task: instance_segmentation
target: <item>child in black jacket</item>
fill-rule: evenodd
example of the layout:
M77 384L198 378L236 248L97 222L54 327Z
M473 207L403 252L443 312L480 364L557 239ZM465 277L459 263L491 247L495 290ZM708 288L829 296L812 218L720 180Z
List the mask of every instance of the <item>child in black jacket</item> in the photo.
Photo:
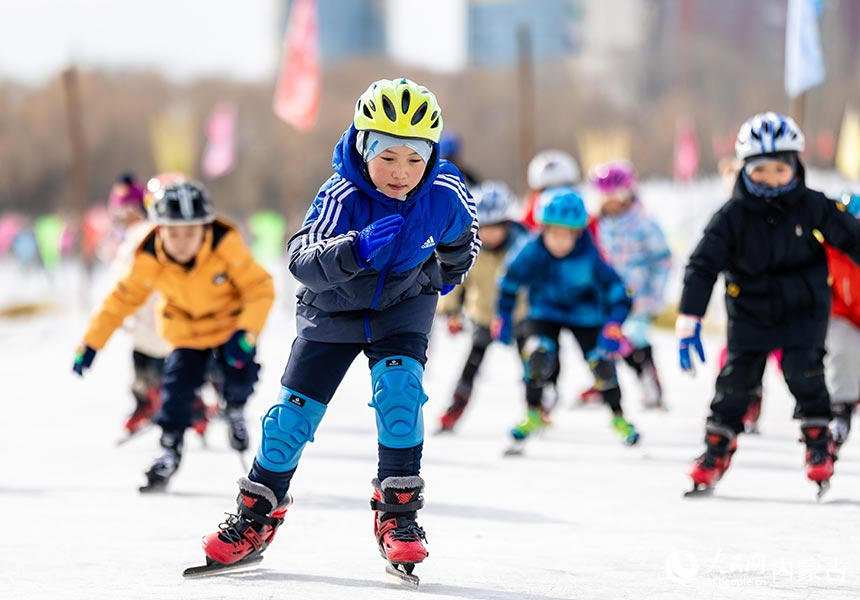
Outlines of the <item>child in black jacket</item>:
M736 143L736 156L744 162L729 201L714 215L688 262L676 326L682 370L691 371L690 347L705 361L700 338L701 324L717 275L725 273L728 323L728 357L716 381L716 392L706 426L706 451L696 461L690 473L696 491L709 490L729 467L744 414L760 383L768 354L775 349L783 349L782 367L785 380L797 403L794 417L801 419L801 429L806 446L807 477L824 489L833 473L834 450L828 427L831 413L823 366L824 346L831 301L824 241L849 255L856 262L860 262L860 227L841 205L806 187L804 169L798 156L804 147L804 136L791 118L771 112L756 115L742 125Z

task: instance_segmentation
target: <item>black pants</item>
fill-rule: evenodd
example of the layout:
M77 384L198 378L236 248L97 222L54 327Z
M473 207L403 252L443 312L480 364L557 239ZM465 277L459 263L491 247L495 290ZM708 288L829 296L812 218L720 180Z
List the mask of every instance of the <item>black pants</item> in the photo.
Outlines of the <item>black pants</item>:
M362 352L367 356L369 369L385 357L401 355L412 358L425 365L428 336L420 333L403 333L367 343L340 343L318 342L296 337L281 380L282 385L326 405L331 401L345 374L357 356ZM389 448L378 444L378 477L381 481L390 476L419 475L423 448L423 443L414 447L401 449ZM282 473L276 473L263 468L255 460L249 478L270 488L279 500L284 498L296 469Z
M716 380L716 392L711 405L711 414L708 421L731 429L737 433L743 430L742 419L751 401L756 398L770 351L737 351L729 349L725 363ZM825 383L823 362L824 348L783 348L781 367L789 389L796 401L795 418L831 418L830 397Z
M182 432L192 424L194 402L198 391L212 371L216 371L221 380L220 392L227 406L243 406L251 394L258 379L259 365L252 357L240 370L229 366L226 362L220 348L202 349L177 348L166 358L162 382L162 395L163 403L156 422L166 431Z
M475 324L472 336L472 345L468 356L457 385L457 390L466 397L470 396L477 373L482 363L487 349L492 342L491 330L487 327ZM521 352L525 341L523 324L518 324L514 329L514 336L519 349Z
M526 400L529 407L538 409L541 405L543 387L548 383L557 380L560 369L558 349L560 332L566 328L572 333L585 357L595 348L601 327L573 327L555 322L536 320L529 320L526 324L526 342L522 353L526 371ZM603 400L610 408L614 414L622 414L621 399L621 392L617 379L617 374L614 362L607 360L588 361L595 381L595 387L602 392ZM531 348L538 337L545 337L555 342L556 352L549 356L542 356L540 351L536 352ZM536 362L551 361L551 365L537 365Z

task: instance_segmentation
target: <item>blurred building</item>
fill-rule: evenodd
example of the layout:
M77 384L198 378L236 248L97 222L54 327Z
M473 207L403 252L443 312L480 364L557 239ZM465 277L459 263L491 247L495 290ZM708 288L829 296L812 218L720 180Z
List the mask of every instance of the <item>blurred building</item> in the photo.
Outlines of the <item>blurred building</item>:
M386 49L385 16L386 4L384 0L317 0L321 55L323 61L329 63L362 56L371 56L383 54Z
M528 27L531 33L533 57L538 62L575 54L580 50L582 9L580 5L585 3L571 0L473 0L468 3L468 42L470 62L478 66L509 66L517 62L517 31L522 26Z

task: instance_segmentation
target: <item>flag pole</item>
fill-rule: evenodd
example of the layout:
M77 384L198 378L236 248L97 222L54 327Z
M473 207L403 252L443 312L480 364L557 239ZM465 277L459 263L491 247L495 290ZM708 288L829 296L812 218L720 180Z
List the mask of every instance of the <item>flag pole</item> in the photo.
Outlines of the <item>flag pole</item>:
M520 164L518 185L522 192L528 188L525 179L529 162L534 154L534 109L535 105L531 31L528 25L520 24L517 30L518 63L517 70L519 111L519 158Z
M807 92L805 91L792 98L790 106L790 114L801 130L803 131Z
M82 122L82 111L79 92L78 75L75 67L69 67L63 71L62 76L68 133L71 149L73 189L73 201L78 223L78 235L75 242L81 263L83 267L81 297L82 305L86 307L88 300L89 277L92 265L91 258L83 255L83 227L88 205L87 159L86 146Z

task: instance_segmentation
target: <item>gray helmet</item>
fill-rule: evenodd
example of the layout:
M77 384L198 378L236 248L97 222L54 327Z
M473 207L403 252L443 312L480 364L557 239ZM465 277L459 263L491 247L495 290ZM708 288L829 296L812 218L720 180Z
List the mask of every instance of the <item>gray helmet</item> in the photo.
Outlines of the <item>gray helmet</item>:
M200 183L191 181L180 181L168 184L155 190L153 194L153 199L148 208L148 217L151 221L160 225L186 225L211 223L214 219L213 208L205 189Z

